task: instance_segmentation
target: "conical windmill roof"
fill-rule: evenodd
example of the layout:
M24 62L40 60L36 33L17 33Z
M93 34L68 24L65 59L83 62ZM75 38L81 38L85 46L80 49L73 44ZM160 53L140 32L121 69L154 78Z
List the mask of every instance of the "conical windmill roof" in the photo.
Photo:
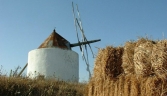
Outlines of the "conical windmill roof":
M39 47L40 48L56 48L54 47L65 49L70 49L70 45L69 41L68 41L60 35L54 30L53 31L50 35Z

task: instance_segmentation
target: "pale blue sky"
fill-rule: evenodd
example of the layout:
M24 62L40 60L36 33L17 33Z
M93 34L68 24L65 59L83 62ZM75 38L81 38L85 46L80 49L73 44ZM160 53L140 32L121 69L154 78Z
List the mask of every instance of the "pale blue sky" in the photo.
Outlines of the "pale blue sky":
M91 44L95 54L97 51L96 47L103 48L108 45L112 45L116 46L123 45L126 41L133 40L137 40L138 37L143 37L147 36L153 39L158 39L167 38L167 0L105 0L45 0L0 0L0 63L3 67L3 72L9 73L9 70L17 67L18 65L22 67L27 63L28 53L29 51L37 48L51 33L55 27L57 32L65 38L72 43L76 43L77 41L72 12L72 7L71 5L72 1L76 4L78 4L80 12L84 30L85 30L85 34L88 40L97 39L101 39L102 41L97 43ZM78 47L77 48L73 48L73 50L79 53L80 59L80 81L87 80L88 78L88 74L85 63L82 61L81 54ZM94 61L90 52L90 57L91 69L92 71L94 65Z

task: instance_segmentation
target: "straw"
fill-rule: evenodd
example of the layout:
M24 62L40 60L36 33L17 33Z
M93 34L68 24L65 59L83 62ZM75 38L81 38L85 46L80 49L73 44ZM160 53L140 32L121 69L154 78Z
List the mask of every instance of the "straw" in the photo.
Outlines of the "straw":
M155 41L150 40L143 38L142 38L135 42L126 42L125 46L123 47L118 47L108 46L105 48L99 49L98 54L95 61L95 64L93 72L94 72L88 87L88 93L87 91L88 96L167 96L167 64L167 40Z
M134 56L134 50L136 43L134 42L126 42L124 48L123 57L122 58L123 64L122 62L122 67L126 75L127 74L133 74L134 72L134 64L133 60Z
M161 78L163 78L164 73L166 72L167 66L167 40L163 40L159 41L156 45L153 46L153 50L152 54L151 59L152 66L155 73L157 75Z
M152 41L142 39L138 41L137 40L136 46L134 52L134 60L135 74L145 76L151 75L153 73L151 69L151 56L153 44Z

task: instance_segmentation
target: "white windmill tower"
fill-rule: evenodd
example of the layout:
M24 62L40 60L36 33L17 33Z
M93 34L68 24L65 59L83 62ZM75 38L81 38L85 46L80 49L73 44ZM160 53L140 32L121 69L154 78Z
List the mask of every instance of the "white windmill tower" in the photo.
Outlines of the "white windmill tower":
M31 78L35 78L38 76L42 76L45 78L54 78L65 81L71 81L78 82L79 78L79 62L78 53L77 53L70 49L73 47L79 46L82 53L83 60L84 60L87 66L87 71L89 72L89 76L91 76L89 68L88 54L87 49L87 45L88 43L93 55L93 52L91 48L90 43L92 43L100 41L100 39L96 40L87 41L86 36L85 38L84 32L79 14L78 8L77 6L78 15L79 19L76 18L75 15L73 3L72 2L74 16L74 20L77 34L78 42L79 43L76 43L72 44L60 35L54 30L53 31L49 37L37 48L39 49L35 49L29 52L28 57L28 62L18 75L19 77L28 65L27 72L27 76L29 76ZM83 37L81 42L79 39L78 32L78 28L80 29L82 37ZM87 53L86 54L86 55L83 54ZM84 51L85 49L85 53Z
M78 81L79 77L79 67L78 54L75 52L71 50L70 43L65 39L61 36L54 30L50 36L40 45L38 49L33 50L29 52L28 57L28 63L27 76L30 76L28 77L33 78L37 76L43 76L46 78L57 78L61 80L68 81Z

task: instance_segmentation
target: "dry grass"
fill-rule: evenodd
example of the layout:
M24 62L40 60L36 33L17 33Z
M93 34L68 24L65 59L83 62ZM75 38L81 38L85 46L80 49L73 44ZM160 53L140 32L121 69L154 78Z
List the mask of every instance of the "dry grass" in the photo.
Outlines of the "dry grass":
M49 80L45 80L39 79L33 80L26 78L22 78L10 77L0 76L0 96L84 96L83 94L87 92L86 90L85 92L86 84L78 83L69 83L61 81Z

